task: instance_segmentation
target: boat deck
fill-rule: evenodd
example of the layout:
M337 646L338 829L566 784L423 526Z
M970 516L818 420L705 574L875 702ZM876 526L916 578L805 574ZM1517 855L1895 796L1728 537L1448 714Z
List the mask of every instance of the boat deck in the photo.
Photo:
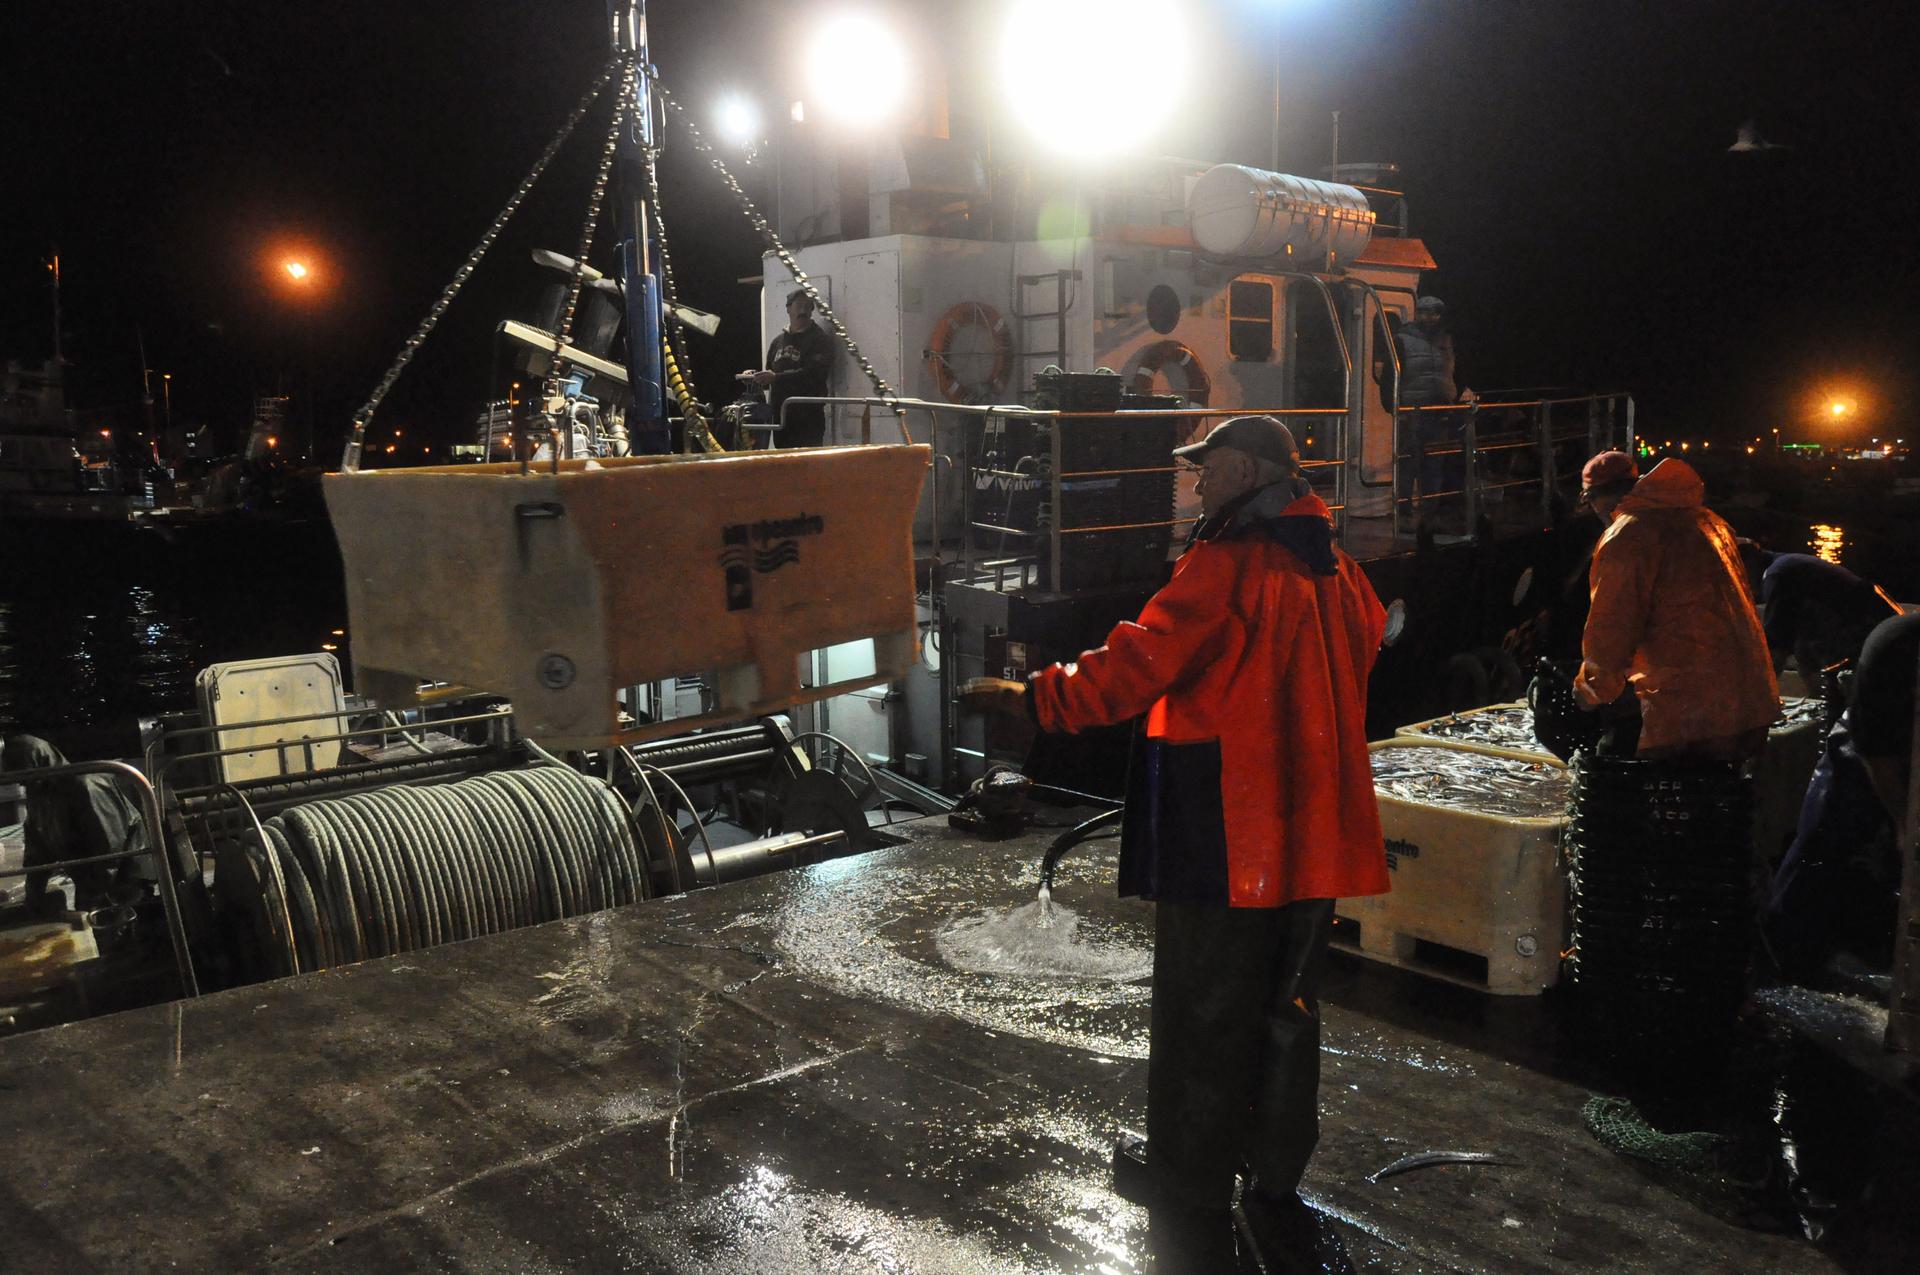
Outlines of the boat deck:
M1143 1120L1146 984L965 975L939 957L936 937L954 918L1029 901L1046 834L982 845L929 822L907 826L908 843L867 856L448 947L0 1040L0 1135L9 1151L0 1186L0 1228L10 1269L856 1272L1145 1271L1146 1213L1111 1194L1106 1161L1113 1130ZM1497 1002L1341 959L1326 1009L1322 1142L1305 1190L1339 1219L1360 1269L1393 1272L1820 1272L1852 1270L1793 1237L1752 1233L1711 1217L1590 1140L1579 1123L1586 1091L1495 1049L1447 1043L1407 1018L1437 1014L1469 1033L1502 1015L1526 1027L1534 1002ZM1113 842L1099 842L1064 862L1057 897L1116 955L1149 943L1149 908L1112 898ZM1511 1164L1432 1168L1369 1186L1365 1175L1404 1153L1436 1147L1496 1152Z

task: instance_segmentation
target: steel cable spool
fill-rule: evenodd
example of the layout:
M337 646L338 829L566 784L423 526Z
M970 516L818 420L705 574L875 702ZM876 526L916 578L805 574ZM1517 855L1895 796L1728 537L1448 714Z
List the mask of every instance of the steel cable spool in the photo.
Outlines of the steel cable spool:
M265 850L279 862L281 878L287 883L288 902L294 918L291 937L301 970L317 969L330 962L322 940L325 932L320 920L315 899L298 860L287 844L283 829L270 823L264 829L269 840Z
M378 822L367 819L357 804L357 798L349 797L326 806L326 816L334 820L337 832L346 843L349 862L358 861L364 870L380 940L369 956L388 956L411 949L413 936L404 919L406 907L403 897L405 869L398 861L391 847L387 831Z
M548 767L523 772L528 797L552 831L555 848L563 858L574 893L570 913L595 910L604 905L599 898L597 877L592 860L589 831L581 825L572 806L572 793L563 789L553 778L556 769Z
M315 969L339 963L341 950L336 938L336 926L323 891L324 887L316 888L311 867L296 850L294 842L289 839L283 821L271 819L263 826L273 851L279 858L283 875L297 905L295 929L296 943L305 944L301 952L303 969Z
M437 936L425 923L436 909L427 894L429 888L418 852L410 852L405 830L387 817L368 793L345 799L334 812L358 830L361 839L357 844L367 848L371 878L381 890L391 945L384 956L431 944Z
M465 871L451 842L450 814L459 804L456 800L430 804L418 790L402 786L378 794L414 830L424 860L437 881L442 894L442 912L438 918L444 942L474 937L474 910L472 873Z
M571 891L564 877L564 869L537 811L523 801L525 795L518 785L504 782L504 775L483 775L474 781L493 790L502 798L509 823L523 829L534 872L538 905L535 910L537 921L553 920L568 914Z
M284 822L289 841L308 857L315 879L321 883L321 901L334 918L341 958L353 963L366 958L367 940L356 903L353 876L331 832L331 825L308 808L292 808L273 822Z
M474 936L494 934L504 929L501 910L511 899L510 889L501 871L504 866L491 839L485 835L467 803L449 803L446 812L450 842L466 880L472 908L472 923Z
M631 902L643 896L644 862L618 798L606 785L559 766L530 771L490 774L432 787L399 787L314 802L288 810L266 825L267 841L259 856L272 855L287 883L287 923L294 932L270 965L314 969L408 951ZM273 875L262 867L252 873L257 891Z

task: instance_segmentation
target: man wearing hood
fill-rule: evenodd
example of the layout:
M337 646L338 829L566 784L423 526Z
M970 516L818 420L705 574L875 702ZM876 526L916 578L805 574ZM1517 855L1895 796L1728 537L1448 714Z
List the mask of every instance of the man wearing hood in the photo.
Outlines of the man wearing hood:
M1119 891L1157 902L1146 1147L1124 1142L1114 1160L1123 1191L1223 1238L1237 1170L1253 1171L1243 1202L1248 1226L1262 1245L1296 1243L1312 1222L1296 1191L1317 1138L1318 1034L1316 985L1337 898L1385 893L1389 883L1364 727L1368 678L1384 633L1385 611L1356 563L1334 544L1331 512L1304 479L1291 432L1272 416L1229 419L1175 455L1199 465L1203 515L1168 584L1147 603L1137 622L1118 624L1101 648L1036 673L1018 697L1043 730L1069 733L1145 717L1131 771L1122 834Z
M1598 709L1632 687L1642 714L1638 753L1643 758L1696 758L1738 762L1758 755L1780 707L1767 641L1748 591L1736 539L1728 526L1703 505L1704 484L1696 472L1679 459L1665 459L1642 478L1631 456L1611 450L1592 457L1582 472L1582 503L1591 506L1606 528L1593 555L1590 571L1591 606L1583 638L1583 663L1574 688L1583 706Z

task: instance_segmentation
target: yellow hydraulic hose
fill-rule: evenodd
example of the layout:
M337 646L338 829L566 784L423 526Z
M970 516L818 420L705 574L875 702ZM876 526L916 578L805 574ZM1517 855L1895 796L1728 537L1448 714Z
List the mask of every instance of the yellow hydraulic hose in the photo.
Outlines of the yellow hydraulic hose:
M681 408L689 442L696 443L701 451L719 453L726 450L715 439L686 381L675 356L672 340L668 340L663 326L662 331L663 365L669 390Z

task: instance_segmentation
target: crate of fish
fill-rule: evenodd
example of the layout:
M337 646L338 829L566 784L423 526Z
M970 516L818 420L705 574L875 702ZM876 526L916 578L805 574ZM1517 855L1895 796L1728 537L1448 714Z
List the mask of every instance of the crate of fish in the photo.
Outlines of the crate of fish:
M1755 773L1756 810L1755 823L1756 845L1769 862L1778 861L1795 829L1806 787L1818 758L1822 740L1822 701L1816 698L1783 697L1780 716L1769 731L1768 744ZM1462 747L1537 758L1552 756L1534 736L1531 714L1523 701L1466 710L1399 728L1395 736L1438 740Z
M1395 737L1413 737L1444 742L1448 744L1534 758L1552 756L1535 735L1530 710L1524 700L1464 710L1440 717L1399 727Z
M550 745L591 747L765 713L905 676L917 648L912 522L931 455L927 446L879 445L707 456L648 456L537 465L483 464L328 474L324 489L345 567L357 691L389 705L412 700L421 682L442 682L510 697L523 732ZM702 717L624 729L615 708L617 690L692 671L707 673L718 707ZM801 687L800 660L812 650L869 639L875 643L871 674L829 686Z
M1358 926L1357 949L1365 956L1502 995L1535 995L1558 982L1567 935L1567 881L1560 854L1572 784L1567 769L1553 758L1510 755L1425 738L1404 736L1370 745L1376 792L1393 883L1389 894L1340 900L1337 914Z

